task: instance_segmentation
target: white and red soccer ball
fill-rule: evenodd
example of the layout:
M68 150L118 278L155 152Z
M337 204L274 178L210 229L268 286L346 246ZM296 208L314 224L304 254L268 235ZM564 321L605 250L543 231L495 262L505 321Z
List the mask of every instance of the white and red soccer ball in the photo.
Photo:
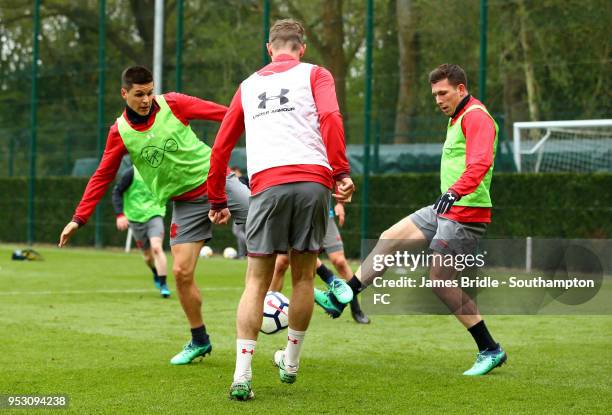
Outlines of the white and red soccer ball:
M282 293L278 292L268 291L265 298L264 303L262 325L260 331L266 334L274 334L288 327L289 301Z

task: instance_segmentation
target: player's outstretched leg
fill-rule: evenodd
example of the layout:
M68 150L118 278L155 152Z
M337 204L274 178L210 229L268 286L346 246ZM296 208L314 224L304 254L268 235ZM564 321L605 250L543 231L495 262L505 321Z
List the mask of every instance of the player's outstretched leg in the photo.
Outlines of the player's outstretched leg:
M353 273L344 254L341 244L340 246L327 250L328 256L334 267L342 278L342 289L349 290L352 296L353 294L351 289L345 281L349 281L353 277ZM357 296L354 296L350 302L351 306L351 314L354 320L359 324L369 324L370 322L369 318L361 309ZM316 273L329 287L331 282L338 278L318 259ZM344 302L339 296L337 292L330 290L340 302Z
M326 313L334 319L340 317L346 305L345 303L341 303L330 290L325 291L315 288L314 291L314 297L315 303L319 305Z
M377 269L373 266L375 258L379 255L384 255L394 252L399 249L406 249L421 245L426 239L423 233L412 221L410 217L406 217L395 224L390 228L382 233L376 245L363 262L359 268L347 283L353 292L353 296L356 296L368 286L371 284L375 277L384 275L386 267ZM324 311L333 318L339 317L342 313L346 305L341 303L330 290L326 291L315 291L315 302L324 309Z

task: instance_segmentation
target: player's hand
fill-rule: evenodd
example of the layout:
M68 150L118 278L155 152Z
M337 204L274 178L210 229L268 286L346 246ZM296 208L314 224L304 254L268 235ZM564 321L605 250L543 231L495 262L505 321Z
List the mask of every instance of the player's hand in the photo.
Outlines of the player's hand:
M346 177L341 180L336 182L336 192L331 196L335 197L338 202L343 203L347 203L351 202L352 195L355 190L355 185L350 177Z
M116 226L119 231L124 231L128 228L129 224L128 218L124 216L120 216L116 218Z
M72 221L65 226L60 236L60 239L58 245L60 248L66 245L75 232L78 230L79 226L76 222Z
M212 223L217 224L227 224L231 216L231 214L228 208L223 208L225 209L217 210L209 210L209 212L208 216Z
M437 214L444 214L448 212L455 202L461 198L453 191L449 190L439 197L436 201L433 208Z
M338 223L341 228L344 225L345 219L345 212L344 205L341 203L337 203L334 208L335 215L338 217Z

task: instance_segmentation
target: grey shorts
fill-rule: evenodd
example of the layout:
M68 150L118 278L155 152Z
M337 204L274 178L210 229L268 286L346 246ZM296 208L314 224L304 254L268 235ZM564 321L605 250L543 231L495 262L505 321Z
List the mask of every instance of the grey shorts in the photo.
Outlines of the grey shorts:
M487 227L487 223L458 222L438 216L435 212L432 205L420 209L409 216L411 220L423 233L428 241L430 249L443 254L472 254L476 252L478 242L484 235Z
M324 238L323 245L325 251L328 255L332 253L342 251L344 250L343 243L339 230L333 218L328 216L328 221L327 230Z
M155 237L160 237L163 241L164 233L164 224L161 216L154 216L146 222L139 222L129 221L129 226L132 231L137 247L144 251L150 249L150 238Z
M210 205L206 196L188 201L173 201L173 207L172 222L170 230L170 245L172 245L202 241L206 242L212 238L212 224L207 216L210 209ZM232 172L226 179L226 190L228 201L228 207L236 224L246 223L249 206L249 201L250 191L247 186L240 182Z
M173 201L173 206L172 221L170 229L170 246L174 245L202 241L206 242L212 238L212 223L208 216L210 205L206 196L187 201Z
M273 186L256 195L251 197L246 229L248 255L253 256L271 255L277 253L283 254L288 252L290 248L300 252L308 252L319 253L322 248L327 226L330 198L331 194L329 189L320 184L311 182L297 182Z
M246 223L249 207L250 189L239 180L234 173L230 173L226 179L226 191L228 202L228 209L230 210L232 217L234 223L238 225Z

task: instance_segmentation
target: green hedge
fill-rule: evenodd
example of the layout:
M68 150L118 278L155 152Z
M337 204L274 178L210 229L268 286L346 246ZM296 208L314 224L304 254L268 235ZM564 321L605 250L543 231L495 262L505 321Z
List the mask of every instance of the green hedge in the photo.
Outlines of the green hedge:
M493 220L487 232L489 238L525 237L596 238L612 238L612 174L500 174L493 175L492 194L494 203ZM370 181L369 237L375 238L388 227L417 209L433 202L439 194L439 176L435 174L399 174L372 177ZM37 194L35 206L35 240L40 243L56 243L61 230L70 218L86 184L86 179L67 177L38 179L36 183ZM26 240L28 184L26 178L0 178L0 191L3 196L0 206L0 242L22 242ZM347 223L341 230L348 255L358 257L360 236L361 179L356 177L358 189L353 203L347 206ZM125 233L116 232L113 211L109 194L101 201L104 245L121 246L125 240ZM236 246L229 226L216 226L214 232L215 237L211 244L217 251L226 246ZM88 225L81 229L72 241L73 245L94 245L93 216ZM166 220L170 219L170 209Z
M487 238L519 238L527 236L555 238L612 238L612 174L607 173L595 174L548 173L544 174L525 174L499 173L494 175L491 189L493 202L492 221L487 231ZM438 174L399 174L370 177L369 238L377 238L380 233L399 220L425 205L433 203L440 193ZM353 257L358 256L360 236L361 178L355 178L358 190L351 205L347 205L347 222L342 233L347 252Z

